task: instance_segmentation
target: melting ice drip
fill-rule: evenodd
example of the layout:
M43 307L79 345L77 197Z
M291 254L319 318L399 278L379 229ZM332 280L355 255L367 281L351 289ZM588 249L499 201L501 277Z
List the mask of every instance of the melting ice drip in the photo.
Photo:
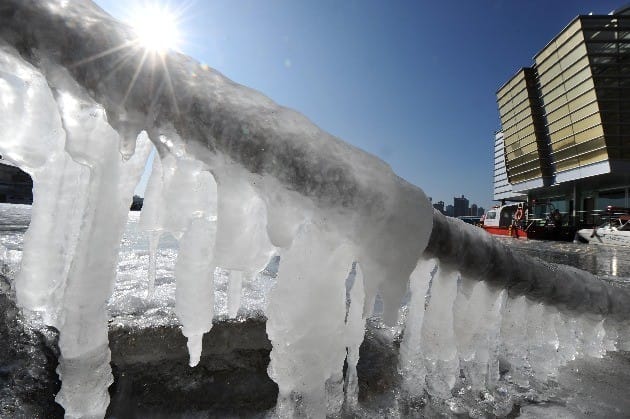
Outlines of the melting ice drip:
M389 325L398 322L402 298L409 296L400 359L404 390L409 397L449 398L461 368L474 389L492 388L497 382L499 356L510 361L512 380L525 386L530 379L545 380L571 359L583 355L600 356L605 351L628 345L627 316L615 307L629 298L624 294L606 307L592 303L598 296L608 303L612 292L584 273L547 267L532 274L525 288L506 291L498 278L512 259L484 234L435 216L423 192L394 175L384 163L324 133L301 116L183 56L167 56L163 68L142 66L138 57L113 49L124 44L130 33L89 2L6 2L10 11L0 17L0 154L30 173L35 183L32 222L25 237L23 264L15 285L20 306L45 313L45 321L59 330L61 390L57 398L69 417L103 417L109 401L107 390L112 381L105 304L112 291L119 245L132 195L153 143L158 153L148 185L140 224L150 235L149 295L155 275L155 254L160 235L168 232L181 242L176 264L176 311L188 342L191 367L200 361L202 336L212 328L215 267L230 271L229 313L237 315L241 285L262 269L273 254L281 254L277 283L269 298L267 332L273 345L268 375L279 385L277 415L323 416L357 404L357 361L366 321L379 294L384 304L383 318ZM498 269L487 262L473 268L458 243L472 236L483 250L492 249ZM572 278L571 287L545 291L539 277L552 273L559 278ZM345 277L357 261L350 306L346 307ZM573 302L586 296L592 300L583 316ZM518 274L502 279L511 286ZM347 374L342 375L344 360L348 362Z

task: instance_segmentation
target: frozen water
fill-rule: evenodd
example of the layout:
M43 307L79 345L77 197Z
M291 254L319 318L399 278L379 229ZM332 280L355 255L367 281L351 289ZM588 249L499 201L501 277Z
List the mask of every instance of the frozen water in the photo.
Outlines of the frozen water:
M417 397L422 396L425 389L425 378L427 370L424 364L423 351L421 350L422 340L422 330L425 313L426 299L429 289L430 281L435 272L437 262L434 260L421 260L412 274L410 278L410 289L411 297L408 305L407 320L405 325L404 336L401 346L400 355L400 366L403 377L404 390L411 395Z
M350 274L348 279L353 281L349 285L350 289L348 299L346 321L345 342L347 349L347 366L345 390L346 403L350 406L357 406L359 387L358 389L357 365L359 358L359 354L361 343L363 342L366 320L363 314L364 301L365 295L363 279L363 274L360 265L355 264L354 275Z
M459 363L454 331L454 305L457 293L459 273L446 267L438 267L431 289L431 299L427 307L422 326L420 346L424 356L424 366L427 372L426 382L428 391L431 396L449 399L459 371Z
M331 414L338 413L343 399L341 373L346 353L345 328L345 279L348 275L353 259L352 247L342 241L332 232L322 231L316 224L307 224L298 233L291 248L282 252L278 275L278 282L271 292L267 312L267 333L273 345L268 375L279 385L277 413L281 418L295 415L313 417L325 417L326 411L323 406L330 406ZM327 393L327 385L339 390Z
M210 330L214 316L236 317L259 310L267 316L267 333L273 345L268 372L279 387L276 415L339 416L344 405L357 406L357 362L366 320L379 300L384 325L393 326L406 319L399 363L405 395L447 401L453 414L464 409L454 398L462 376L475 391L492 389L499 381L499 360L509 367L505 382L522 389L556 376L558 367L576 357L600 357L620 344L628 346L629 293L576 269L561 268L513 253L481 231L435 214L422 191L396 176L387 165L320 130L303 117L181 55L165 55L163 67L146 64L141 52L117 47L131 44L132 33L87 2L26 2L6 0L8 12L0 15L0 154L30 173L34 181L34 203L22 245L8 235L1 254L10 272L22 258L15 285L18 302L24 309L42 312L44 321L59 330L61 389L57 397L69 417L103 417L109 400L107 389L112 380L107 334L108 315L114 315L118 322L131 321L140 312L145 327L154 319L177 319L187 340L191 367L200 361L202 336ZM152 147L157 150L140 222L128 215L131 196ZM276 253L281 256L276 280L262 272ZM137 227L137 235L125 234L125 225ZM345 383L342 371L345 359L348 365Z

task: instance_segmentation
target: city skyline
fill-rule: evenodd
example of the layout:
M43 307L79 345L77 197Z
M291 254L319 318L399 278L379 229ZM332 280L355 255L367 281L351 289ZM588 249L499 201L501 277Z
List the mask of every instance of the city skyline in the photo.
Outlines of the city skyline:
M282 0L255 2L243 0L206 2L185 0L165 2L173 8L182 9L183 52L223 73L232 80L260 91L282 105L298 110L326 131L385 160L398 175L423 189L428 196L456 196L464 194L480 206L492 206L492 178L494 133L500 126L495 94L502 83L511 76L570 20L578 14L606 13L622 5L617 1L576 1L569 4L538 1L518 3L504 1L419 3L401 2L393 6L375 1L351 2L293 2ZM132 0L123 3L112 0L97 0L98 5L120 20L134 4L147 4L146 0Z
M482 216L487 208L485 208L475 202L469 201L464 195L453 197L453 204L448 204L442 200L435 201L432 197L428 197L434 209L439 210L442 214L455 217L462 216Z

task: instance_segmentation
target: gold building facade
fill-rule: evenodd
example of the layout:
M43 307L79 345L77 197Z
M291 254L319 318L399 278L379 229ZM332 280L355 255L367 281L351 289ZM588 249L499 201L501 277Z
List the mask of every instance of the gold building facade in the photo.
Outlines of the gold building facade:
M497 101L505 145L504 156L507 177L514 190L527 194L529 198L553 200L574 216L581 210L593 210L607 202L603 198L607 193L616 196L614 204L630 205L630 7L606 15L581 15L572 21L534 57L534 65L530 68L523 68L497 91Z
M549 176L549 163L546 148L547 143L542 120L542 110L540 106L536 84L536 76L533 68L523 68L509 81L501 88L497 94L501 124L504 140L505 163L510 183L519 183L528 182L528 186L536 185L537 181Z

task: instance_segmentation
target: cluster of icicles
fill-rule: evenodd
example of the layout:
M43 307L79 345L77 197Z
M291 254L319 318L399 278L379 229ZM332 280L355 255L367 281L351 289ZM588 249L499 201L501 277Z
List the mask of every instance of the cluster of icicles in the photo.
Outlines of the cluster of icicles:
M357 405L357 364L366 321L375 300L364 277L365 265L358 263L347 307L345 281L361 250L301 200L270 181L264 189L254 187L256 179L225 157L214 156L211 163L199 161L176 132L167 127L132 138L123 138L108 123L106 113L73 79L66 70L42 59L38 70L26 62L9 46L0 47L0 154L31 174L35 184L31 226L25 236L22 266L15 283L20 306L42 312L46 323L59 329L61 390L56 399L65 409L67 417L103 417L109 402L107 389L112 382L108 343L106 303L114 285L120 239L125 226L131 197L152 149L151 137L159 149L147 187L140 225L150 236L149 299L155 275L155 255L161 234L170 233L180 242L176 266L176 312L188 341L191 367L199 362L202 352L202 336L212 328L215 267L230 271L229 312L233 318L238 310L242 282L262 270L275 253L281 256L277 283L268 299L267 332L273 346L268 374L280 386L276 414L282 417L301 415L320 417ZM554 374L558 367L580 355L601 356L605 350L616 349L616 328L599 318L571 317L522 298L509 299L506 291L491 289L483 282L464 278L456 271L433 260L420 260L410 279L403 338L399 357L404 393L415 397L432 396L448 400L461 368L474 389L492 388L499 378L498 359L508 359L512 380L525 386L531 377L543 380ZM348 368L344 378L343 365L347 358Z

